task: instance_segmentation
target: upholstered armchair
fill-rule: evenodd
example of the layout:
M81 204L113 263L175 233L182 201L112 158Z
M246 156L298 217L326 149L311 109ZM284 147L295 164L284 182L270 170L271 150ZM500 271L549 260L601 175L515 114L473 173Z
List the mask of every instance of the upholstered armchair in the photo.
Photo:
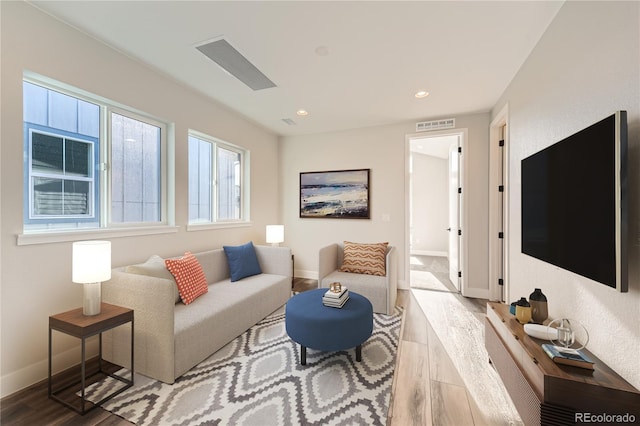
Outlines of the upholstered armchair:
M350 269L348 264L343 264L345 260L345 243L347 247L347 260L353 260L349 245L354 243L345 242L344 244L334 244L321 248L319 252L318 281L318 288L328 288L332 282L339 282L350 290L364 296L372 303L374 312L390 315L394 312L397 295L396 251L394 246L386 246L382 252L382 256L377 256L361 255L355 259L355 267ZM367 273L344 272L343 270L366 271ZM376 244L363 244L360 246L372 246ZM372 275L372 273L380 273L383 275Z

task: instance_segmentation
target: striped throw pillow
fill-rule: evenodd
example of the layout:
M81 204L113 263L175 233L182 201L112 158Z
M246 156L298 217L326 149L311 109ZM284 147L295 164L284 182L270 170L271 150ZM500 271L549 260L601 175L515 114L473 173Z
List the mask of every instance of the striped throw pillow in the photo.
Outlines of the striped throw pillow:
M386 276L386 255L388 242L365 244L344 241L344 250L343 263L339 270L342 272L346 272L382 276Z

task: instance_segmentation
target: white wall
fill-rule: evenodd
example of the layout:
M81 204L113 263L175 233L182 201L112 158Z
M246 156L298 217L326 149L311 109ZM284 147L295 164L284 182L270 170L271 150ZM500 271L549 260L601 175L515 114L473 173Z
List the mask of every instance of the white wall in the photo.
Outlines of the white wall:
M264 244L265 224L278 222L278 158L278 141L276 136L236 114L42 13L23 2L0 2L2 66L1 73L1 184L1 304L0 395L4 396L45 378L47 374L47 330L48 316L81 306L82 287L71 283L71 242L17 246L15 237L22 232L22 78L24 70L29 70L175 123L175 212L177 231L170 234L112 239L113 265L117 266L145 260L150 254L175 255L187 250L197 251L250 240ZM187 232L187 129L195 129L251 150L251 225L240 228ZM56 334L54 352L57 356L55 366L59 369L79 363L79 353L69 349L79 347L76 339Z
M547 31L495 107L495 115L507 102L509 106L509 163L509 228L507 234L510 246L509 284L511 301L530 294L537 286L548 296L551 318L566 317L575 319L585 325L591 336L588 348L636 387L640 388L640 271L640 250L638 237L640 227L640 2L566 2ZM521 253L520 164L522 159L611 114L617 110L627 110L629 129L629 235L625 236L629 245L629 293L619 293L607 287Z
M406 144L406 136L415 133L415 121L397 124L330 133L285 137L281 138L281 214L285 228L285 244L294 251L296 276L312 278L317 278L318 264L318 250L327 244L349 240L360 242L374 242L387 241L398 248L399 285L407 289L405 274L409 259L406 254L405 224L408 219L406 204L408 150ZM476 296L488 297L488 145L490 113L455 116L457 128L468 128L467 152L462 154L465 165L465 199L468 216L468 225L463 232L467 242L468 286ZM371 219L299 219L299 172L351 169L371 168ZM383 222L383 215L389 215L390 222Z
M411 190L412 195L411 254L448 255L448 233L449 191L449 173L448 160L433 156L413 152L411 155L413 160L411 178L412 186Z

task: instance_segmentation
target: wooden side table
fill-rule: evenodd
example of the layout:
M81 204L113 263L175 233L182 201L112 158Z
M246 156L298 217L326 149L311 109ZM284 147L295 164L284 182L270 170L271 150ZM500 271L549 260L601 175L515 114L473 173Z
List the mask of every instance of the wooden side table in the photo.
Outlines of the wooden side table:
M55 315L49 317L49 347L48 370L48 396L66 406L83 415L92 409L119 394L133 385L134 381L134 310L109 304L102 302L100 314L93 316L84 316L82 308L76 309ZM81 377L79 382L72 383L54 391L52 380L52 340L53 330L67 334L81 339ZM131 324L131 360L130 379L120 375L103 371L102 366L102 332L130 322ZM85 395L86 380L98 374L103 374L124 383L125 385L95 403L86 400ZM86 354L85 349L86 339L99 334L99 344L98 371L86 376ZM73 402L80 402L79 406L60 397L60 393L79 384L81 385L80 394ZM85 408L86 401L92 404L89 408Z

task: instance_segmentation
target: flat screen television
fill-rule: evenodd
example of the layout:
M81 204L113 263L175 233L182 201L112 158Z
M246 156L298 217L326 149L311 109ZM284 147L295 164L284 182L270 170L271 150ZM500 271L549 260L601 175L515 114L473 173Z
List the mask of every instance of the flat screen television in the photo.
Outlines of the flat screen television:
M628 202L627 197L627 122L626 111L620 111L522 160L521 164L522 226L522 252L528 255L570 271L623 292L628 290L627 229Z

